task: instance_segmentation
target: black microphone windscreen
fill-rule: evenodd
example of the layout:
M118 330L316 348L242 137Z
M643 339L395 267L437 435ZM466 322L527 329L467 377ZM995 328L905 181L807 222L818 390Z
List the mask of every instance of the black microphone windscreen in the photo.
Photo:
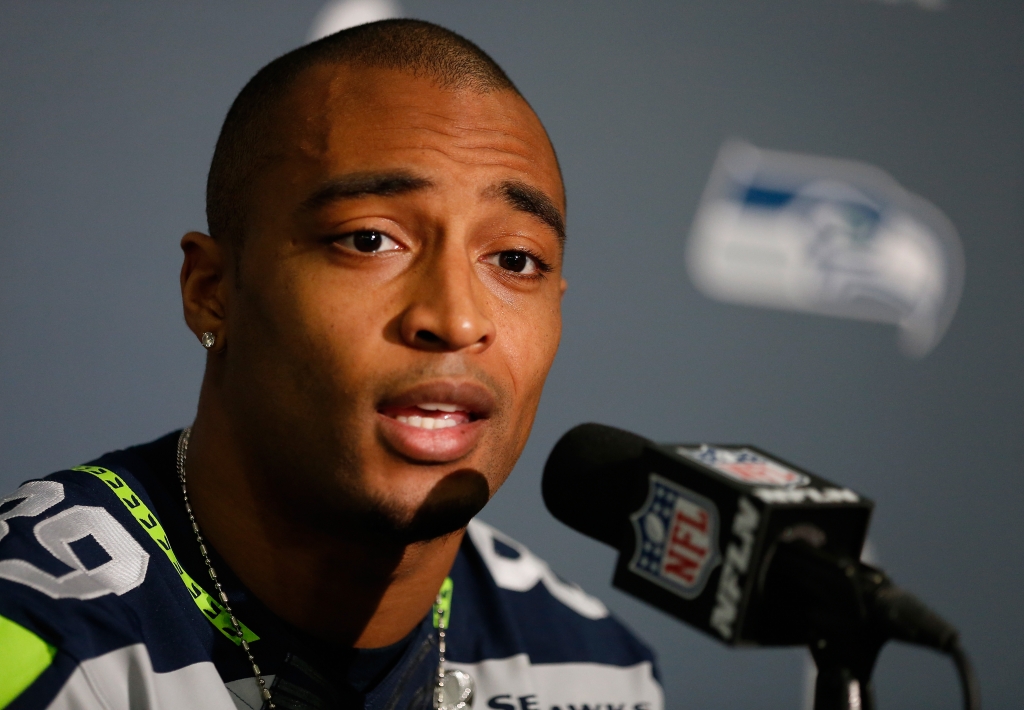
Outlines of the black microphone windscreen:
M639 460L650 443L647 439L624 430L593 423L577 425L561 438L547 459L542 480L542 494L546 507L557 519L580 532L613 546L620 545L623 522L627 521L629 502L628 464Z

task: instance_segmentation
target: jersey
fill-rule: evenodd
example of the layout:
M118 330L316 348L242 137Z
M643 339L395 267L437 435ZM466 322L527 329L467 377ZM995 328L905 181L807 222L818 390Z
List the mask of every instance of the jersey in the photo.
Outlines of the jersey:
M131 709L256 710L264 706L254 676L228 613L217 598L186 513L174 467L176 433L155 442L105 455L93 462L26 483L0 501L0 709L126 710ZM445 586L448 609L446 668L461 670L473 679L473 707L495 710L662 710L663 698L652 652L612 615L601 601L561 578L524 546L478 519L470 524ZM259 603L210 546L206 549L278 709L365 708L369 710L402 710L432 707L438 655L435 610L399 643L384 649L354 650L293 628Z

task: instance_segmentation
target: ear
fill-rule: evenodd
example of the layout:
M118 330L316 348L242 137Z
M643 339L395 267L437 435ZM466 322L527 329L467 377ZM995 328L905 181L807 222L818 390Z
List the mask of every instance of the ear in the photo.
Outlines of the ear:
M191 231L182 238L181 245L184 255L180 276L180 282L184 315L187 324L199 340L205 332L211 332L215 337L215 344L211 350L220 351L225 347L225 320L227 309L229 282L226 271L228 261L224 246L207 235Z

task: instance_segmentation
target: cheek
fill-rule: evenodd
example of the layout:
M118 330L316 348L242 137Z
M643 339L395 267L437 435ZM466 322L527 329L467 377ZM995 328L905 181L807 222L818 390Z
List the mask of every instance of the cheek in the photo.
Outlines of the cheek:
M300 338L307 353L296 353L300 356L305 355L321 363L322 373L328 381L348 389L358 382L364 382L378 360L377 354L383 341L382 335L389 319L378 298L365 298L365 291L347 288L335 283L317 283L315 279L310 279L302 285L298 294L294 316L296 327L302 331Z
M315 401L334 401L341 397L350 402L358 393L359 382L365 382L376 359L374 349L378 347L387 316L375 302L379 301L362 297L366 290L351 279L346 280L329 271L305 268L296 259L296 263L283 262L277 273L260 281L258 291L249 307L250 312L241 317L254 316L250 323L259 324L247 345L261 354L260 359L273 359L274 376L283 384L294 377L293 386L303 391Z
M528 429L532 422L546 378L554 359L560 339L561 325L560 309L557 303L533 311L532 317L524 317L522 310L513 314L505 331L504 352L513 384L519 422Z

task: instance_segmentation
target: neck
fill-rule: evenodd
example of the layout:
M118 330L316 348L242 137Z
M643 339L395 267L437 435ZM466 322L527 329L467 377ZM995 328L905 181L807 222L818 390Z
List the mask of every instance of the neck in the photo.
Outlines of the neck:
M284 620L305 631L355 648L385 647L402 639L422 620L455 559L464 531L430 541L411 544L349 540L314 529L275 501L273 492L260 485L224 418L217 416L201 403L190 440L187 464L187 484L193 511L204 535L249 590L265 605Z

